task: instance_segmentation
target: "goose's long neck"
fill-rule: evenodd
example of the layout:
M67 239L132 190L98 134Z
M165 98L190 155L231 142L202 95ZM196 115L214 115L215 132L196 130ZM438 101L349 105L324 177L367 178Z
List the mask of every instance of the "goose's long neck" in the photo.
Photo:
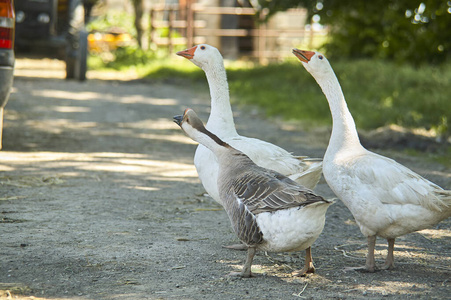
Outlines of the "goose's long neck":
M241 152L232 147L228 144L220 139L217 135L204 128L199 131L195 132L191 137L192 138L212 151L218 159L220 167L228 167L232 164L243 162L251 161L248 157Z
M192 138L209 149L218 157L222 155L227 152L227 148L231 147L230 146L221 140L215 135L208 131L209 132L201 132L203 133L198 132Z
M209 86L211 98L211 109L210 116L205 127L221 138L237 135L233 118L233 114L230 102L228 85L226 72L223 63L217 63L204 68Z
M330 73L324 80L317 80L322 89L328 101L332 116L333 124L328 150L333 151L338 151L340 150L358 147L362 148L359 139L354 120L348 108L340 85L337 78L334 73Z

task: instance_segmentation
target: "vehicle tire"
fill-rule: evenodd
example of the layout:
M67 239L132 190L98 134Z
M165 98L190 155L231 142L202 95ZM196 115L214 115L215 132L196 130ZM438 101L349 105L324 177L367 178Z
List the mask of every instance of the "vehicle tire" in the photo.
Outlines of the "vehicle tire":
M66 63L66 79L73 79L75 78L75 74L76 58L71 56L67 56L65 61Z
M81 30L79 34L79 45L77 53L75 68L75 78L83 82L86 78L87 67L88 45L88 35L87 31L83 30Z
M86 52L81 55L80 47L84 47L87 42L86 34L84 30L85 23L84 20L84 13L83 0L68 0L68 14L67 23L66 42L66 79L74 79L85 80L86 67L80 66L80 56L86 56ZM85 59L81 61L87 61Z

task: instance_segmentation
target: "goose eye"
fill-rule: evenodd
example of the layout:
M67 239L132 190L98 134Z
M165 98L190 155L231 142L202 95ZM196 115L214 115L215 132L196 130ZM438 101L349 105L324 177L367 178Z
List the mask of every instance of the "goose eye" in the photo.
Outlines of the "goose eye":
M324 56L320 55L317 57L321 60L324 58L322 57Z
M199 47L202 49L200 50L205 50L207 48L204 46Z

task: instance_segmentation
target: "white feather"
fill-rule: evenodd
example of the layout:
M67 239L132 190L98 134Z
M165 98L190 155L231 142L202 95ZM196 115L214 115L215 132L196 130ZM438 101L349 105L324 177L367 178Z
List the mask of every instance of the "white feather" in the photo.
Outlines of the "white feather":
M323 164L323 171L326 181L334 192L345 204L349 208L365 236L380 236L386 238L392 238L429 227L437 223L451 215L451 191L446 191L402 165L393 160L364 149L360 143L354 121L348 109L339 83L329 63L323 55L314 54L308 63L303 62L304 67L311 73L321 87L328 100L333 120L333 127L329 145L325 154Z
M285 210L281 210L274 212L269 212L261 213L256 216L257 223L263 234L264 242L258 249L272 252L297 251L304 250L311 246L317 239L324 228L326 211L329 206L322 203L318 203L299 208L298 207Z

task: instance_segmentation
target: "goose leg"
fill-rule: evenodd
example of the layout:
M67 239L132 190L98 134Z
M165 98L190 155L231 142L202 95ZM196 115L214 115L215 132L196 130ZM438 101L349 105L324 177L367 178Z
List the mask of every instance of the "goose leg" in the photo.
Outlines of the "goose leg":
M307 273L315 273L315 266L314 268L311 252L311 247L309 247L306 249L305 262L304 267L300 270L292 272L292 276L306 276Z
M393 250L394 252L394 247L395 239L387 239L388 243L388 251L387 255L386 260L382 268L382 269L386 270L395 268L394 267L394 255Z
M368 253L367 255L365 267L366 271L370 272L374 272L375 270L375 260L374 253L376 241L376 236L369 236L368 239Z
M248 249L248 245L247 247L246 245L241 243L242 244L236 244L225 246L221 246L224 248L235 250L246 250Z
M351 270L365 272L375 272L376 270L375 264L374 249L375 251L376 236L369 236L368 239L368 251L366 259L366 263L365 266L361 267L347 267L343 270L345 271L349 271Z
M245 263L241 272L233 272L229 273L229 276L239 276L244 278L248 278L253 277L251 270L252 263L254 256L256 252L256 248L254 247L248 247L248 249L247 258Z

